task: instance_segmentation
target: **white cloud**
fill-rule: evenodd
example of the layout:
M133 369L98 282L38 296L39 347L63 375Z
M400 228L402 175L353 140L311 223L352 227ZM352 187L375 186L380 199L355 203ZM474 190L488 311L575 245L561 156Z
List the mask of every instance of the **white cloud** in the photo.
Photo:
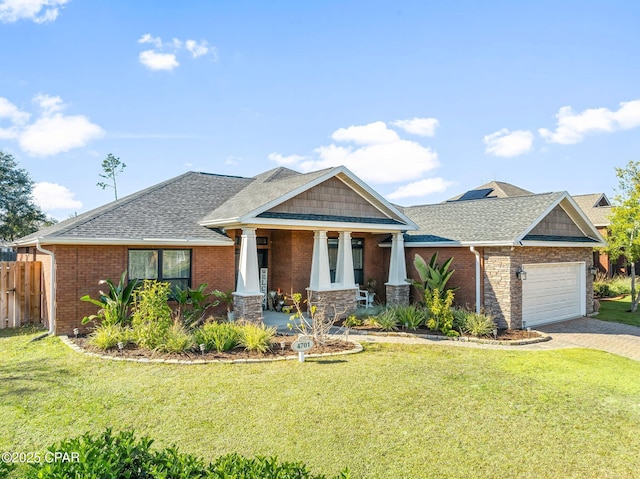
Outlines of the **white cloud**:
M2 0L0 3L0 21L6 23L12 23L22 19L31 20L37 23L44 23L53 21L59 16L59 7L63 7L70 0Z
M579 113L575 113L570 106L563 106L556 115L557 123L555 131L544 128L538 130L539 134L549 143L568 144L574 144L582 141L586 135L591 133L608 132L634 128L640 126L640 99L627 102L621 102L620 107L616 112L606 108L587 109Z
M530 131L524 130L517 130L512 132L505 128L484 137L483 141L486 146L485 153L507 158L521 155L530 151L532 147L534 135Z
M394 130L388 129L386 124L382 120L362 126L351 126L347 128L341 128L335 131L331 136L335 141L352 142L365 145L380 144L394 142L400 139L398 135Z
M140 37L138 44L152 44L155 48L151 50L146 50L139 53L139 60L143 65L152 70L163 70L170 71L179 66L180 64L177 59L178 53L182 50L187 50L191 55L195 59L211 53L216 61L217 59L217 49L209 44L206 40L202 40L198 41L190 39L185 41L175 38L167 42L163 42L161 37L153 37L149 32Z
M435 130L439 125L439 121L434 118L421 118L413 117L415 118L404 120L397 120L391 123L392 124L404 130L409 133L421 136L430 137L435 136Z
M139 53L139 59L141 63L151 70L167 70L171 71L179 65L175 55L170 53L159 53L152 50L147 50Z
M90 122L88 118L82 115L65 116L61 112L66 106L60 97L40 94L33 97L33 103L42 111L33 123L29 123L30 114L20 110L6 98L0 97L0 121L7 119L10 124L7 128L0 125L0 139L7 140L17 140L22 150L32 155L47 156L84 146L90 141L104 135L102 128Z
M30 155L39 156L49 156L84 146L94 139L101 138L104 134L104 130L97 125L90 122L88 118L82 115L65 116L58 113L51 116L44 116L25 128L19 138L20 147Z
M81 201L74 199L74 194L67 188L59 184L46 182L35 183L33 191L33 196L35 201L44 211L49 212L54 210L69 209L80 209L83 205Z
M186 49L192 54L193 58L197 58L201 56L205 55L209 52L209 48L207 40L203 40L199 43L194 40L186 40L185 45Z
M366 125L345 127L335 131L331 137L336 141L353 142L360 146L355 147L332 144L315 149L316 157L306 157L298 155L284 156L278 153L269 154L269 159L279 164L298 168L303 171L311 171L335 166L344 165L365 181L376 183L390 183L414 180L439 166L437 152L416 142L401 139L395 131L388 129L384 122L380 121Z
M44 94L40 94L33 97L33 102L43 111L43 115L47 115L48 116L58 112L62 111L65 106L62 100L59 96L52 96Z
M138 43L143 44L149 43L153 44L156 48L161 48L162 46L162 41L160 37L152 37L150 33L145 33L138 41Z
M397 200L407 198L420 198L435 193L442 193L450 186L454 184L454 182L445 180L439 177L429 178L413 182L398 188L387 196L388 199L393 200Z
M30 114L22 111L7 99L3 97L0 97L0 139L3 140L14 139L18 137L20 131L20 127L26 123L30 119ZM9 125L7 128L1 125L6 122L2 120L8 120Z

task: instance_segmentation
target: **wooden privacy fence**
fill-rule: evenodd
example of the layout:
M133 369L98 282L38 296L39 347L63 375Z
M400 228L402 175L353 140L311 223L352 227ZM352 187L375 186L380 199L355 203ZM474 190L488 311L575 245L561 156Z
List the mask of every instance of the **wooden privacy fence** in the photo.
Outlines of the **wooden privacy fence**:
M41 274L42 262L0 262L0 328L17 327L28 322L41 322L41 301L42 295Z

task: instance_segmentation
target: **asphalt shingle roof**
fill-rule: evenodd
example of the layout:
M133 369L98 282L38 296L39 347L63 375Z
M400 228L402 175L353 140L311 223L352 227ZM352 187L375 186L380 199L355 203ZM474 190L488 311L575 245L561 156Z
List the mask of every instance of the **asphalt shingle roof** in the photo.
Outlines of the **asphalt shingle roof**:
M612 213L612 206L594 206L598 200L602 197L603 193L593 193L595 194L580 195L572 196L572 197L590 220L595 226L607 226L611 223L609 218Z
M327 173L331 169L326 169L304 174L286 168L280 167L261 174L250 180L250 184L223 204L219 204L215 209L201 219L204 222L240 217L302 186Z
M170 239L213 240L227 238L221 232L198 225L198 221L213 209L226 201L251 183L254 179L194 172L189 172L182 175L146 189L73 218L66 220L21 239L20 243L39 237L73 239L138 239L149 238Z
M493 190L489 193L487 198L496 197L501 198L508 197L532 195L532 192L508 183L496 181L493 181L477 187L470 191L486 189L489 189ZM446 201L458 201L465 193L460 194Z
M402 210L419 226L419 231L408 231L407 242L439 242L443 241L466 242L513 242L517 239L556 202L565 194L561 192L502 198L492 198L409 207Z

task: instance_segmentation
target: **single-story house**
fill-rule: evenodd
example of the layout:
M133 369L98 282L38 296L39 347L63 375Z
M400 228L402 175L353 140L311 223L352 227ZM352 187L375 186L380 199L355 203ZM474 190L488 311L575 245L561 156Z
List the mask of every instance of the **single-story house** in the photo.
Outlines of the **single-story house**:
M408 304L411 288L405 278L414 276L413 259L417 252L427 259L437 250L442 260L453 255L455 272L450 284L458 287L457 302L492 313L503 327L516 328L592 313L592 247L605 245L603 238L567 192L498 197L490 191L466 193L453 202L404 208L393 205L346 168L336 167L303 174L280 166L251 178L190 172L39 231L17 241L19 260L43 261L46 320L53 333L66 335L79 326L83 317L96 311L94 306L78 299L85 294L97 295L100 279L116 279L126 270L129 278L151 278L194 287L207 282L210 288L234 291L235 317L260 321L265 291L307 292L312 301L333 305L340 313L355 309L358 287L375 278L377 299L388 304Z

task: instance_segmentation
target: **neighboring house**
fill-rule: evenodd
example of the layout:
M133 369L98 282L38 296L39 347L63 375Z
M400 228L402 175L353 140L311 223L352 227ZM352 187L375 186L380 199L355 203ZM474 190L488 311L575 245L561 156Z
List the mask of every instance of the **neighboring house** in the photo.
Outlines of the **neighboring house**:
M47 321L56 334L70 333L95 307L78 299L85 294L97 295L99 279L116 278L125 270L129 278L165 280L181 286L208 283L210 289L233 290L236 318L260 320L265 290L307 292L313 302L334 306L339 313L355 309L358 286L372 278L377 281L377 299L388 304L407 304L410 298L407 271L414 276L413 259L415 252L428 258L436 250L442 259L455 256L452 285L459 286L457 300L494 314L502 326L521 327L523 319L530 325L592 313L592 248L605 242L567 193L495 198L485 195L481 199L407 208L393 206L344 166L304 174L280 167L250 178L190 172L17 240L19 259L43 261Z
M613 207L607 197L604 193L593 193L595 194L577 195L573 196L576 202L582 209L590 220L596 227L601 235L606 238L608 235L608 228L610 224L610 217L612 213ZM599 270L610 277L619 274L626 274L626 261L623 256L612 262L606 252L594 251L594 263Z

